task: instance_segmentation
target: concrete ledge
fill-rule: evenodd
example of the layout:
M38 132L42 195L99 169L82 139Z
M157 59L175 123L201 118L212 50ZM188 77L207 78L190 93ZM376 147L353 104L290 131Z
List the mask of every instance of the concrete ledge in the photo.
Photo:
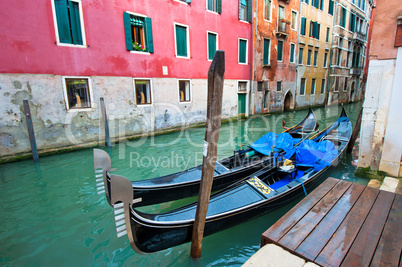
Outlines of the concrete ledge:
M389 191L387 192L395 193L396 189L398 185L399 180L395 178L389 177L385 177L383 182L380 188L380 190Z
M268 244L258 250L243 266L244 267L258 266L273 267L281 266L296 267L304 267L302 266L310 267L319 266L311 262L307 262L303 259L299 257L294 255L280 247L276 245L272 244Z

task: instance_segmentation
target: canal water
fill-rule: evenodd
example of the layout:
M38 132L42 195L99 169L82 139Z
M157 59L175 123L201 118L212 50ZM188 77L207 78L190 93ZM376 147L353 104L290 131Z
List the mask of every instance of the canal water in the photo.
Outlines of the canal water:
M190 258L190 243L150 255L138 255L130 247L127 236L117 238L114 224L113 211L105 199L104 195L98 195L95 186L92 148L74 152L40 158L40 165L35 165L32 160L28 160L0 165L0 190L1 200L0 243L0 266L194 266L240 266L259 249L261 234L298 202L296 201L273 212L253 220L204 238L201 259L195 261ZM202 150L205 128L192 128L184 131L117 144L110 150L103 147L112 156L112 167L118 169L117 174L125 176L131 180L139 180L151 178L182 170L202 163ZM256 116L246 120L227 123L222 125L219 142L218 157L223 158L231 155L234 149L248 145L269 131L282 132L282 119L288 127L302 120L308 111L306 110L264 116ZM329 171L326 175L367 185L367 180L355 177L351 155L345 155L337 166ZM313 109L322 130L338 118L341 108L336 106ZM147 212L163 212L197 199L193 198L141 208ZM352 103L344 106L354 125L362 103Z

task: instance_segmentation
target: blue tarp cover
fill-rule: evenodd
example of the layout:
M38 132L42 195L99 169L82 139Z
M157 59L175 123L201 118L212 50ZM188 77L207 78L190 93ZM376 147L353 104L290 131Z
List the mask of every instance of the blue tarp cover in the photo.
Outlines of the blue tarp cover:
M274 132L269 132L259 139L253 143L250 147L262 154L269 156L272 151L278 151L282 148L286 153L283 158L290 158L294 154L295 150L293 149L293 145L298 142L299 139L295 139L288 133L282 133L277 136Z
M331 162L338 156L338 151L335 147L333 143L327 140L319 142L315 142L311 140L304 140L296 149L296 163L305 166L315 167L314 168L315 171L319 171L327 166L330 166Z

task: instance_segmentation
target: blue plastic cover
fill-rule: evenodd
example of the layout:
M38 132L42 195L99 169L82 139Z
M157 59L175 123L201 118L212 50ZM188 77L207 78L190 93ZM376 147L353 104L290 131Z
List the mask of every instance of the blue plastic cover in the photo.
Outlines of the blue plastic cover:
M320 140L322 137L326 135L330 132L335 129L339 126L343 126L341 124L341 122L348 122L350 121L348 117L339 117L336 122L330 127L314 139L316 141Z
M277 137L274 132L269 132L259 139L253 143L250 147L262 154L269 156L272 151L276 151L276 152L281 150L285 151L285 155L283 157L289 159L295 152L293 146L295 142L292 136L287 132L279 134Z
M315 171L319 171L324 168L330 165L333 160L338 156L338 151L335 147L333 143L327 140L319 142L315 142L311 140L304 140L296 149L296 163L305 166L315 167L314 168Z

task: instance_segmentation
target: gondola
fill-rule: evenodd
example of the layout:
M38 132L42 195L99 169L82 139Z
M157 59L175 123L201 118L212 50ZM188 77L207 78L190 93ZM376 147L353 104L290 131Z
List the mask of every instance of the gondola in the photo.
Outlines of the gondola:
M194 196L198 194L202 169L202 164L190 169L160 177L139 181L131 182L137 200L135 207L150 205ZM221 190L230 184L249 175L266 166L272 164L272 157L267 149L262 149L261 144L271 149L271 145L266 144L273 141L276 136L274 133L268 133L254 143L246 149L235 151L233 156L217 161L214 174L213 191ZM98 193L105 193L107 201L111 206L110 197L110 182L111 160L109 156L105 151L98 149L94 149L94 162L95 176L97 180ZM292 137L295 143L299 142L312 133L317 127L316 117L310 108L305 118L297 125L287 129L283 132L283 136ZM278 141L275 145L278 149L282 146L290 146L285 142L280 143Z
M305 140L301 143L292 157L293 161L293 168L280 164L274 167L268 166L247 177L243 180L229 186L221 191L211 195L205 225L204 236L209 235L260 216L278 208L304 194L328 169L332 165L336 165L349 142L352 130L351 122L343 109L341 115L336 122L312 138ZM143 213L134 208L132 204L134 197L130 181L121 176L111 174L111 200L115 210L118 236L128 235L130 245L136 252L144 254L156 252L191 241L197 202L193 203L166 213L154 214Z

